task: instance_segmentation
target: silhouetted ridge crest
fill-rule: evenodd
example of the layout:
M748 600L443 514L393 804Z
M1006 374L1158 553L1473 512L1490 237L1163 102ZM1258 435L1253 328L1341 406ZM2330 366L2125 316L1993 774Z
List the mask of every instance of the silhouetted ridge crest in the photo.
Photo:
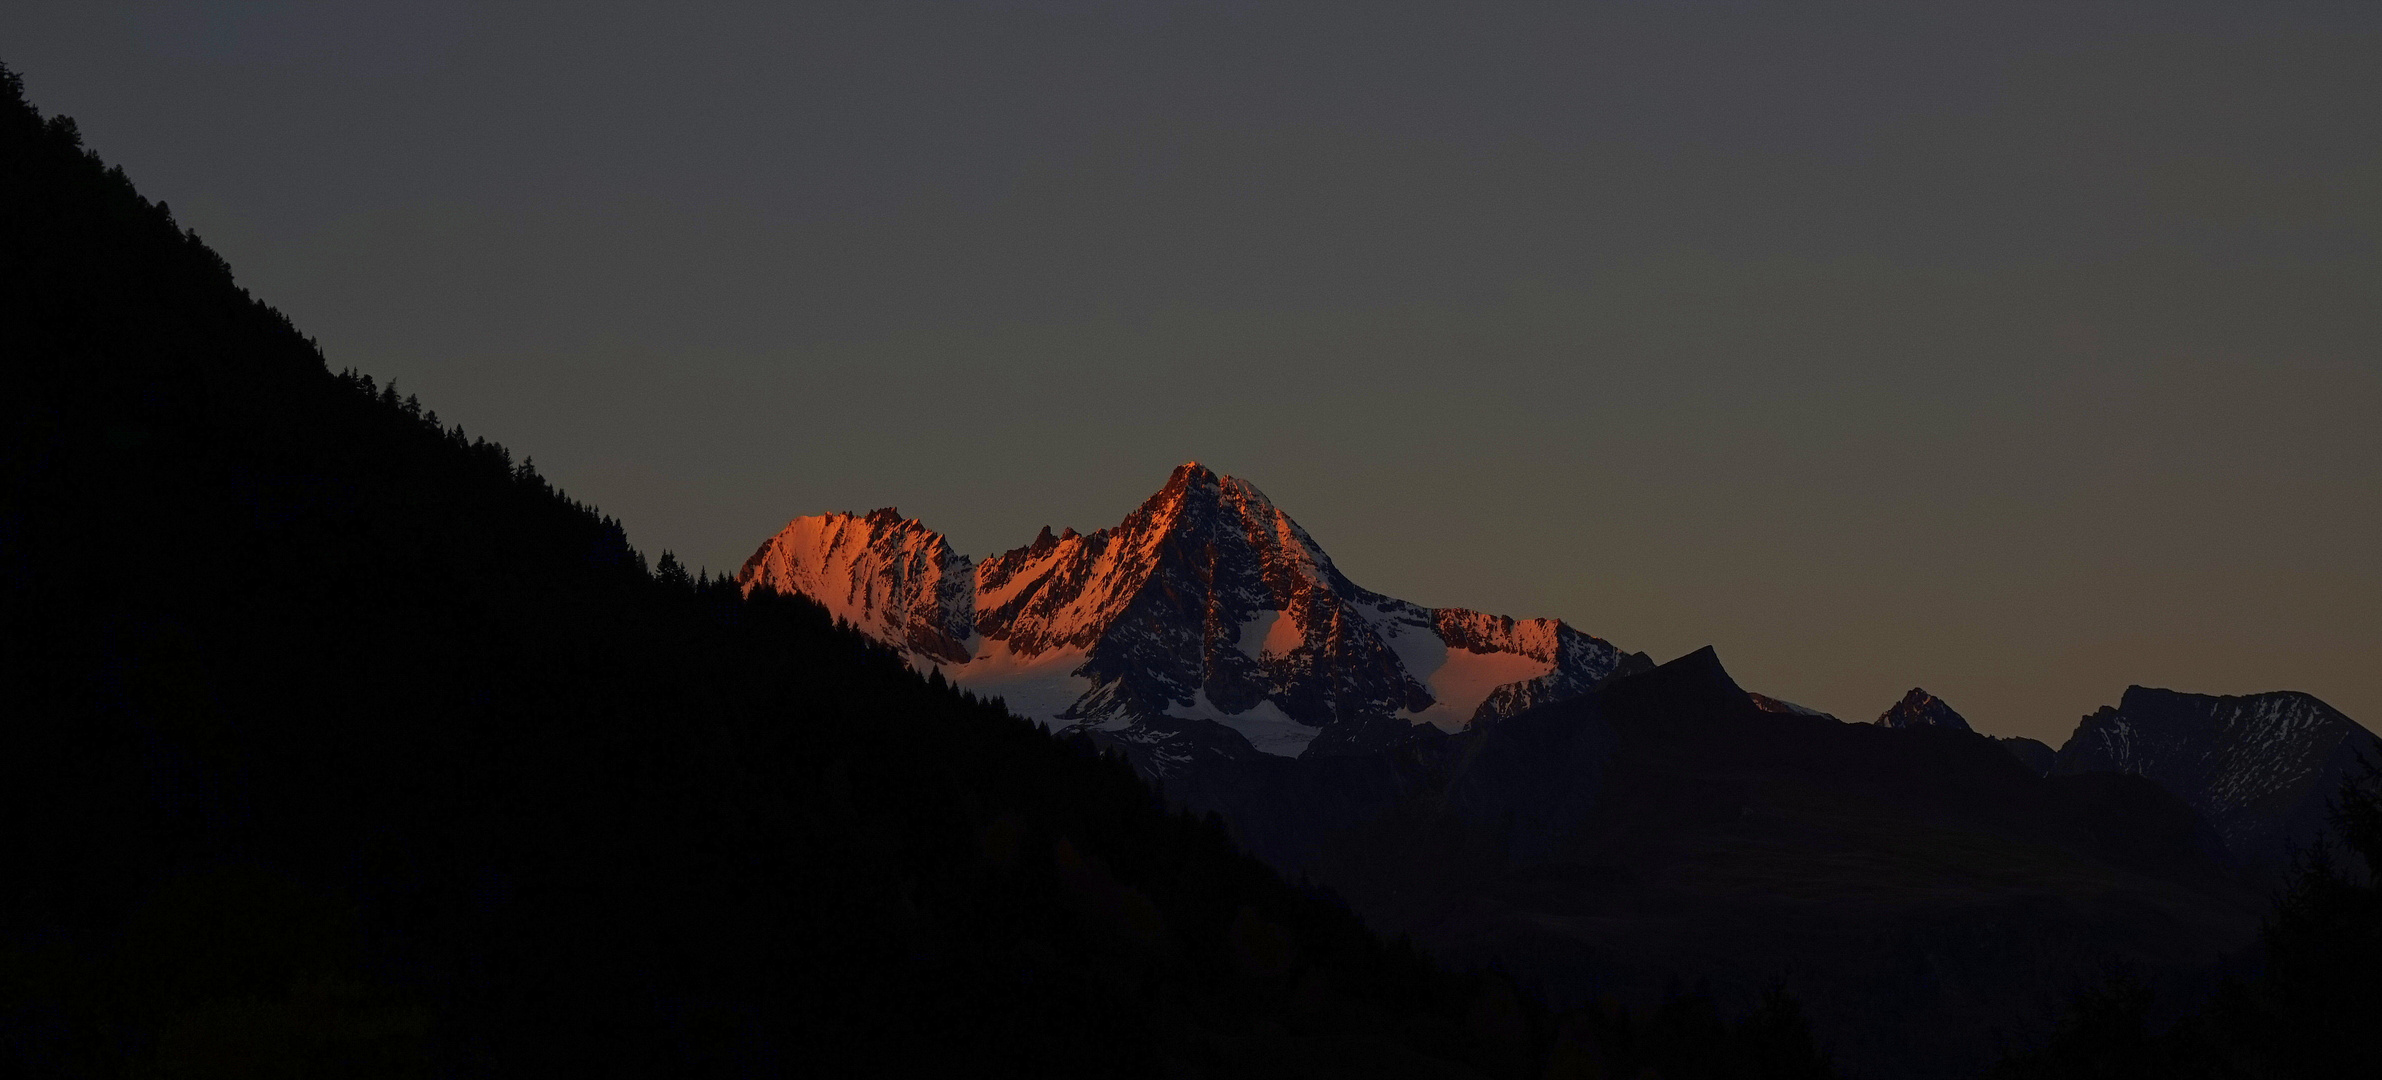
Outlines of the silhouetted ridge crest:
M1650 716L1657 713L1667 717L1706 719L1757 719L1761 712L1723 667L1713 646L1705 646L1643 673L1618 679L1606 686L1601 695L1608 709L1621 716Z

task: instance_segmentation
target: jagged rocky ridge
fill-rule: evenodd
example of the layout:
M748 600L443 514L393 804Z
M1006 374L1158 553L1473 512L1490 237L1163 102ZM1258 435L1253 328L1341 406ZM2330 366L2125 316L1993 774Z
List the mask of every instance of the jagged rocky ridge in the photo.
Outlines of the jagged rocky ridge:
M2125 773L2147 777L2194 808L2211 823L2234 861L2247 868L2270 871L2286 860L2291 849L2315 843L2325 829L2327 805L2363 754L2382 763L2382 740L2310 694L2289 691L2240 696L2210 696L2131 686L2117 707L2105 707L2084 718L2060 750L2026 737L1992 737L1994 741L2039 775ZM1915 687L1875 723L1893 729L1942 729L1966 733L1974 731L1946 702ZM1755 706L1772 712L1809 711L1754 694Z
M2031 738L2003 736L1987 736L1975 732L1962 715L1941 699L1915 686L1895 705L1879 716L1876 726L1894 729L1939 729L1977 734L1989 738L2039 776L2048 774L2057 752L2047 744ZM1761 695L1754 695L1759 706Z
M2289 691L2239 696L2209 696L2130 685L2117 707L2105 707L2084 718L2049 770L2054 777L2096 772L2128 773L2152 779L2190 804L2210 821L2235 859L2250 865L2273 865L2285 859L2291 846L2309 844L2324 830L2327 804L2362 755L2382 762L2382 740L2312 695Z
M1199 763L1260 754L1289 757L1365 753L1430 730L1455 732L1582 693L1616 670L1625 656L1611 644L1552 619L1517 619L1459 608L1427 608L1363 589L1347 579L1308 534L1253 485L1190 462L1117 526L1085 534L1044 530L1032 543L975 563L917 521L890 509L797 518L755 552L738 574L742 586L805 594L913 661L1051 726L1079 729L1123 750L1150 774L1174 775Z

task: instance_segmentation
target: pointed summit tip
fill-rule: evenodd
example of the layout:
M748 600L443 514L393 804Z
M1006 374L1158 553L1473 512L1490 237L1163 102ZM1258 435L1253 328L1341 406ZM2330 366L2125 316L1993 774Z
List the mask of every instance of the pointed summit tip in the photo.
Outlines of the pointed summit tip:
M1199 482L1209 484L1219 483L1218 475L1197 461L1189 461L1177 467L1169 480L1181 480L1187 482Z
M1704 647L1643 672L1616 680L1605 691L1608 704L1622 714L1651 718L1661 716L1741 717L1761 715L1748 694L1728 674L1712 646Z
M1682 667L1707 668L1715 668L1721 666L1715 646L1707 645L1689 653L1679 656L1661 666L1678 665Z

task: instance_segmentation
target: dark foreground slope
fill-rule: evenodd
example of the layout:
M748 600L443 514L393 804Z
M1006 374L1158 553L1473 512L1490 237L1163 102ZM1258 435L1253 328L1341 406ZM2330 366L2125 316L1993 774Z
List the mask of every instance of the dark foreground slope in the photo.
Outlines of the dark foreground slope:
M1652 998L1676 980L1706 978L1722 1002L1745 1002L1780 984L1804 1002L1816 1030L1856 1075L1907 1077L1973 1075L2006 1048L2036 1044L2070 989L2122 961L2179 1007L2212 987L2229 959L2252 946L2265 898L2236 879L2211 828L2181 801L2141 777L2103 774L2042 778L1986 736L1942 727L1892 728L1756 709L1707 649L1569 701L1539 708L1422 751L1184 791L1185 797L1224 806L1268 857L1314 868L1378 928L1408 932L1448 957L1496 960L1556 1001Z
M1233 850L1216 826L1165 812L1125 766L926 680L804 603L645 566L614 523L558 494L529 467L364 378L328 374L314 345L234 285L224 263L80 147L69 122L42 120L0 70L0 684L8 690L0 748L0 1071L86 1076L673 1075L941 1070L1058 1075L1543 1075L1550 1064L1702 1076L1821 1072L1786 1006L1732 1029L1693 1009L1548 1017L1499 978L1444 974Z
M2382 1010L2382 770L2370 758L2333 789L2323 834L2295 860L2262 933L2264 968L2253 978L2230 980L2204 1006L2174 1024L2161 1023L2159 994L2123 971L2078 995L2046 1045L2010 1056L1994 1073L2005 1080L2106 1080L2139 1077L2149 1080L2239 1080L2249 1078L2370 1076L2377 1071L2373 1036Z

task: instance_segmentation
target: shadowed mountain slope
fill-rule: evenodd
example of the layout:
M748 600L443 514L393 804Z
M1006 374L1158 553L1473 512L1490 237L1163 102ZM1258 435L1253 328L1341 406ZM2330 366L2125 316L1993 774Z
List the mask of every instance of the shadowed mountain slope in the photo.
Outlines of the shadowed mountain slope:
M2048 775L2056 761L2057 751L2047 744L2031 738L2007 736L1997 736L1994 740L2038 775Z
M2292 691L2239 696L2211 696L2134 686L2127 689L2119 705L2087 715L2061 750L2050 772L2057 776L2110 772L2138 775L2155 781L2206 815L2237 860L2271 873L2287 863L2289 849L2312 844L2325 827L2326 807L2346 777L2355 775L2359 756L2382 761L2382 739L2311 695Z
M1674 979L1708 978L1723 1000L1744 1004L1779 983L1805 1002L1817 1029L1859 1076L1959 1076L1986 1067L2001 1047L2040 1038L2050 1009L2072 984L2119 960L2186 997L2205 989L2223 962L2252 943L2263 898L2234 878L2213 830L2183 802L2140 778L2108 773L2043 779L1988 737L1933 726L1897 729L1759 709L1708 649L1445 742L1326 771L1281 771L1182 789L1186 801L1224 808L1257 849L1290 865L1311 865L1377 927L1408 932L1451 958L1494 958L1560 1003L1616 992L1626 1000L1653 999Z

